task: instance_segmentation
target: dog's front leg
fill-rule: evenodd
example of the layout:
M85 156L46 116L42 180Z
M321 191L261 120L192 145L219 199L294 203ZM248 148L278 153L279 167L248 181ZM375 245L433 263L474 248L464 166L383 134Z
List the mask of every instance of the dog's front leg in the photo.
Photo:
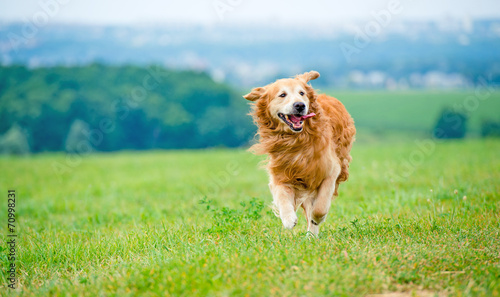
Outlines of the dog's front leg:
M297 223L297 216L295 210L294 204L295 194L294 190L290 187L285 185L279 184L274 184L272 181L269 185L271 192L273 196L273 203L278 211L284 227L288 229L292 229Z

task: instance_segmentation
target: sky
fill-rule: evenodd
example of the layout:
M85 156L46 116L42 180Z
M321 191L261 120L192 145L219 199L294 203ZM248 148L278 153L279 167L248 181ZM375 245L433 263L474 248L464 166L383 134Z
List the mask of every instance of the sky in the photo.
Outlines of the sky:
M6 0L0 0L0 22L19 21L24 22L38 20L42 21L59 22L85 24L150 24L167 23L210 24L237 24L274 23L294 25L299 25L319 23L336 23L362 21L372 18L372 12L388 11L391 5L398 7L396 15L403 20L439 20L445 18L500 18L500 0L373 0L369 1L353 0L312 0L308 1L300 0L288 0L284 1L270 0L185 0L181 1L163 0L144 0L140 1L124 0L119 1L107 0L24 0L20 1Z

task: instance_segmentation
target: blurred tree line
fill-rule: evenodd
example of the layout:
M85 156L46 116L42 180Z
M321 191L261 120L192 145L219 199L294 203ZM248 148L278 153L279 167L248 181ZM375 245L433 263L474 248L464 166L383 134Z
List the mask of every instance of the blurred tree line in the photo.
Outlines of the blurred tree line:
M469 119L465 112L457 111L450 108L446 108L442 110L442 111L433 130L433 137L440 139L460 139L466 137L467 124ZM500 123L492 120L483 120L481 126L481 137L500 137Z
M142 150L146 149L199 148L218 146L235 147L245 145L252 137L255 129L250 118L246 115L249 105L228 85L214 82L207 74L190 71L174 71L155 66L146 67L126 66L106 66L95 64L81 67L28 68L21 66L0 67L0 135L0 151L30 150L34 152L49 151L76 151L91 150L110 151L124 149Z

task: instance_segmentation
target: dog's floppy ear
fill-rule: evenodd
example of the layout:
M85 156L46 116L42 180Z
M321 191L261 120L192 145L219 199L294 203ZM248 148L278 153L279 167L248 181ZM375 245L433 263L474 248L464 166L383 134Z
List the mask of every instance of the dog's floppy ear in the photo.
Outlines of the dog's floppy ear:
M262 97L262 96L265 92L266 91L265 88L259 87L253 89L251 89L253 90L249 93L243 96L246 99L250 101L255 101Z
M311 80L317 79L320 75L317 71L310 71L296 76L295 78L301 80L306 83L307 83Z

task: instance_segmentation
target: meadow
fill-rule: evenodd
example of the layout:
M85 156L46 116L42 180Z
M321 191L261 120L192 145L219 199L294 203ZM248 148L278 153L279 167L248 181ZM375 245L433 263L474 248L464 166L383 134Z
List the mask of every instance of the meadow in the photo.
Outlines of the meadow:
M500 140L437 141L429 139L420 142L380 143L360 143L354 147L350 181L341 185L339 195L317 239L306 234L306 222L300 210L299 223L292 231L285 230L268 206L271 200L265 172L258 167L262 159L242 150L164 151L104 153L87 156L80 160L61 153L47 153L24 157L0 157L0 188L4 194L0 209L2 224L7 224L7 189L16 189L17 267L18 289L7 289L7 229L1 228L1 295L21 296L368 296L483 296L500 296ZM64 171L53 169L62 164L66 166Z
M378 142L381 138L399 141L403 139L411 141L416 137L429 137L433 130L442 111L448 109L462 113L467 117L466 130L469 137L478 137L481 133L481 125L484 120L500 121L499 113L500 107L500 91L493 89L489 89L480 86L472 90L446 91L433 90L381 91L345 91L325 90L327 94L332 95L342 101L355 120L358 131L358 140L364 142Z

